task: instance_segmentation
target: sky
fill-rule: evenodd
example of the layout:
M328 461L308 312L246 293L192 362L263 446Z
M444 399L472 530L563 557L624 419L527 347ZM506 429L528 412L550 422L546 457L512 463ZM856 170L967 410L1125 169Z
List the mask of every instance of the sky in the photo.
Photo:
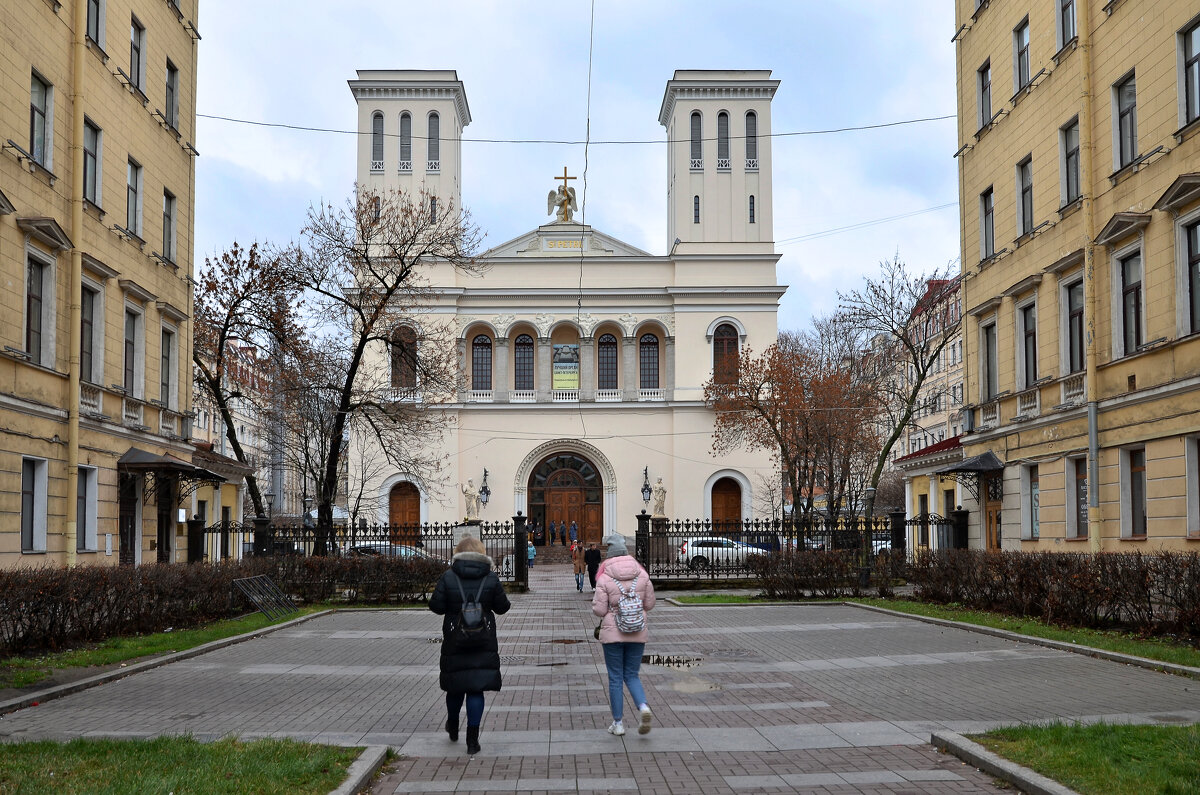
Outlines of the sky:
M789 287L779 306L780 330L803 330L838 307L838 293L858 289L883 261L897 255L919 272L944 268L959 257L954 118L829 134L786 135L954 115L953 6L946 0L750 0L716 3L700 0L594 0L570 0L454 0L382 2L289 0L201 0L199 15L197 170L195 235L198 264L238 242L286 243L297 238L310 206L323 202L342 204L353 192L356 106L346 82L360 69L454 69L463 83L473 121L463 132L464 139L594 141L586 150L586 224L655 255L667 254L665 129L657 121L666 82L677 69L770 69L781 82L772 103L774 203L778 282ZM544 206L556 172L585 176L584 145L463 142L463 202L485 234L484 247L495 246L550 221ZM315 132L230 122L214 117L344 131ZM607 144L603 141L648 141L641 144Z

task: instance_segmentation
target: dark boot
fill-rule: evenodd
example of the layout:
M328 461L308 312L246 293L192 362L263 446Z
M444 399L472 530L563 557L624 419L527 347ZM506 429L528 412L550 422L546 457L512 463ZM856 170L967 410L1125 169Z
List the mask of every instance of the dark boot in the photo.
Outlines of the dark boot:
M479 739L480 727L476 726L467 726L466 748L469 754L478 754L481 750Z
M450 741L457 742L459 735L459 717L457 715L448 718L446 723L445 728L449 736Z

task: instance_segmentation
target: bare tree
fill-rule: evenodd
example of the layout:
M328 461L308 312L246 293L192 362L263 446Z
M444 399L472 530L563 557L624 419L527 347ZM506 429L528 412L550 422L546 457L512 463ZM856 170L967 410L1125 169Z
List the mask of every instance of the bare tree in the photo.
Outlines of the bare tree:
M352 425L375 438L383 457L426 489L440 475L441 459L437 443L451 419L438 406L457 397L459 373L453 331L431 313L437 293L430 288L432 274L440 273L443 282L452 272L479 273L482 267L473 256L482 236L466 215L450 204L423 193L415 197L402 192L375 193L360 187L357 197L340 210L326 204L312 209L299 243L288 252L290 274L313 310L311 336L319 341L320 365L310 391L324 399L329 426L321 429L326 442L317 453L320 476L314 478L319 526L326 533L332 525L332 510L344 469L345 443Z
M930 275L911 273L898 256L882 262L878 279L868 279L863 289L839 295L842 316L872 338L883 397L879 405L886 418L883 437L872 467L863 502L866 516L872 515L880 481L892 449L913 420L919 395L928 375L935 367L941 353L961 324L958 278L948 268Z

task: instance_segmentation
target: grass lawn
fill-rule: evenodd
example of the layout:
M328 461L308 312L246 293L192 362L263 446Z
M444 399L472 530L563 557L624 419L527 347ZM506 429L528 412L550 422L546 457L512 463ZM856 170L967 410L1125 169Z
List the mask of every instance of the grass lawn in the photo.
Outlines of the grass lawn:
M684 604L736 604L760 602L764 601L763 597L741 594L702 593L701 594L673 595L669 598Z
M1086 795L1140 795L1144 793L1200 793L1200 726L1134 726L1101 724L1089 726L1073 726L1057 724L1045 727L1023 727L998 730L970 738L1003 757L1036 771Z
M243 793L324 794L342 784L348 768L362 749L303 744L289 740L262 739L249 742L229 739L203 744L189 737L166 737L143 741L76 740L63 744L46 741L5 745L0 760L0 793L19 795L43 795L153 793L181 795L188 793L239 794Z

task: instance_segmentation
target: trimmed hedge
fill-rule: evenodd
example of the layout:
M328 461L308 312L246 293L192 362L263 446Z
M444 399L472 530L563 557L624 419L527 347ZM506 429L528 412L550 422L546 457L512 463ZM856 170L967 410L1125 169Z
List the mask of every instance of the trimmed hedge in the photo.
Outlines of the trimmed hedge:
M809 597L820 598L836 598L847 593L859 597L865 592L860 577L859 551L854 549L841 549L828 551L785 550L775 554L750 556L746 564L759 579L765 598L782 600L796 600ZM903 555L882 552L872 557L869 578L879 596L893 595L893 584L905 574L905 560Z
M186 628L246 613L254 608L233 588L233 579L268 574L281 589L303 604L341 598L350 603L383 603L424 599L446 566L433 561L373 557L353 558L287 556L205 564L154 563L135 567L47 566L0 570L0 654L12 655L97 642L108 638Z

